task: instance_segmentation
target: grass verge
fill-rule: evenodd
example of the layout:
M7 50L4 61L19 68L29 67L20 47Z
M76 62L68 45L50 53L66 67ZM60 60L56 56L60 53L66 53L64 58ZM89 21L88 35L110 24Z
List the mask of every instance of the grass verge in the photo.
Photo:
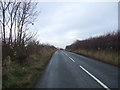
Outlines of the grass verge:
M99 51L91 50L72 50L74 51L70 51L81 55L82 55L93 58L95 59L109 64L120 67L120 62L119 59L120 61L120 56L118 52L105 51L101 50L102 51L97 50Z
M22 64L22 65L14 61L15 62L11 61L9 63L7 59L7 66L3 68L3 82L2 84L3 88L32 88L34 85L37 79L42 73L46 65L49 61L51 57L54 52L50 52L41 56L37 55L30 55L28 59L29 59L29 62L25 63L27 64Z

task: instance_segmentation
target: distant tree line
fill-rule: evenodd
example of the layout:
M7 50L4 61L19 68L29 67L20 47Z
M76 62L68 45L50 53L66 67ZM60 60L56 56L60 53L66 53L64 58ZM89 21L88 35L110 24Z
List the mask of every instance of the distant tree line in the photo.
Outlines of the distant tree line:
M119 48L120 44L119 42L120 40L120 32L119 31L117 32L107 33L107 34L94 37L83 40L77 40L72 44L68 46L66 46L66 49L69 50L86 49L89 50L107 50L116 51L120 50L120 46Z

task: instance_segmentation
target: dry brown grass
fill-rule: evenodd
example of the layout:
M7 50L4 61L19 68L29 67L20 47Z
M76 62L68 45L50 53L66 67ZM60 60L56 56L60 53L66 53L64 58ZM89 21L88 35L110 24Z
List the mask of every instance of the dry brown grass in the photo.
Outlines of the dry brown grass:
M119 56L118 52L102 51L104 50L99 51L101 50L94 51L96 50L85 50L81 49L83 50L78 50L72 51L78 54L81 54L89 57L94 58L97 60L110 64L117 66L120 66L120 61L117 60L120 60L120 54Z
M50 48L43 48L38 52L42 54L36 54L36 53L28 56L30 57L26 58L29 60L27 60L28 62L24 64L21 65L17 62L13 61L12 62L9 57L6 59L9 59L5 64L7 65L3 67L3 84L2 82L3 88L29 88L33 87L37 79L42 73L46 65L49 61L52 55L52 54L56 51Z

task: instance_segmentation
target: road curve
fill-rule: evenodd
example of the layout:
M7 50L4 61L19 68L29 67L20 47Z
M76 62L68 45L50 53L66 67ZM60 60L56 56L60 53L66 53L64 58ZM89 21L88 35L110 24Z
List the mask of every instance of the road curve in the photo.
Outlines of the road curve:
M118 88L118 69L120 70L119 68L103 63L93 59L89 58L73 53L62 50L59 50L55 52L46 68L43 74L36 84L35 88L107 88L105 89L110 90L112 88Z

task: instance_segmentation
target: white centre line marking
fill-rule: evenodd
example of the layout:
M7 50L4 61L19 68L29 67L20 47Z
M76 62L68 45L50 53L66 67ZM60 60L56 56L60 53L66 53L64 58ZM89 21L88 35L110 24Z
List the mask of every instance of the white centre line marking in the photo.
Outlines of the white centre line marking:
M109 90L111 89L107 87L107 86L94 76L88 71L83 67L80 65L80 68L83 70L96 81L103 87L108 90ZM72 60L74 62L75 62L74 59L73 59L67 55L67 54L62 51L65 55L69 57L71 61Z
M64 55L69 56L67 54Z
M75 62L70 56L69 58L74 62Z
M68 56L71 61L76 62L74 60L65 53L62 51L66 56Z
M95 80L102 86L108 90L109 90L111 89L107 87L107 86L94 76L84 68L80 65L80 68L83 70Z

